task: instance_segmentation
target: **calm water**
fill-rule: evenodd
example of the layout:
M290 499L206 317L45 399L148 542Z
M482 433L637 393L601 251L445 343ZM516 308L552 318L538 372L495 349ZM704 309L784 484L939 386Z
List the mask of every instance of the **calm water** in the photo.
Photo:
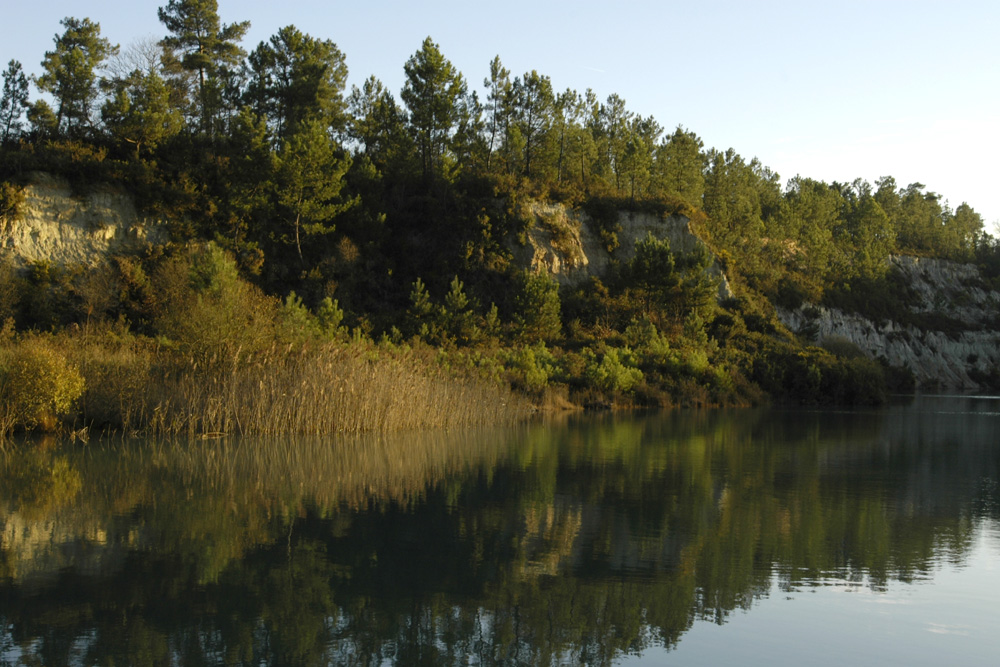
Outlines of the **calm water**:
M1000 659L1000 399L927 397L879 411L742 411L582 417L512 430L355 440L12 446L0 455L0 664L119 664L123 665L529 664L996 665Z

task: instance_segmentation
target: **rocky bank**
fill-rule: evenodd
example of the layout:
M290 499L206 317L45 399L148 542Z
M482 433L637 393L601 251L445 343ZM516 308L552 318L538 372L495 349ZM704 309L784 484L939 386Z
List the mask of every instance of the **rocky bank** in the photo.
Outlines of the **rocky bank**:
M806 304L795 310L778 309L779 316L789 329L806 335L818 343L828 340L848 340L871 357L885 360L891 365L910 369L919 387L949 390L972 391L983 388L979 379L1000 367L1000 332L996 329L1000 318L1000 292L987 288L975 266L937 259L897 256L890 259L891 263L915 294L910 310L915 314L938 316L926 320L947 323L947 330L920 328L887 319L874 321L836 309Z
M532 219L524 243L512 243L510 247L516 263L535 272L551 275L562 285L577 285L593 277L603 277L614 262L625 263L634 257L636 244L650 234L659 239L667 239L675 253L687 253L706 248L705 244L691 229L689 219L683 215L665 216L642 212L619 212L617 222L618 247L610 253L585 212L558 204L535 203L529 208ZM724 299L733 296L727 278L717 263L713 262L708 271L719 281L719 298Z
M0 225L0 251L18 266L41 260L63 265L97 265L110 253L166 240L167 234L164 225L141 218L137 213L131 197L124 193L108 188L100 188L86 195L76 195L65 180L39 173L34 175L24 190L25 197L17 219L4 221Z

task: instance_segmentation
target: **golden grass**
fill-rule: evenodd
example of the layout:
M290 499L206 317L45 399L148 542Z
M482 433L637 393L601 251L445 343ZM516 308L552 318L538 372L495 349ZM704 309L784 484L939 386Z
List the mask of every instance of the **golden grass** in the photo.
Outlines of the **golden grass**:
M86 389L80 404L80 416L85 427L123 430L126 434L209 436L221 434L268 435L379 432L434 428L454 428L512 423L527 417L532 406L500 382L442 370L431 358L405 348L381 347L367 340L348 343L320 343L309 345L273 345L248 357L238 353L231 359L212 358L196 360L174 350L158 349L152 341L132 336L82 335L62 342L85 378Z
M188 360L171 358L156 368L139 407L132 410L140 423L123 425L129 430L147 431L153 434L250 434L259 435L382 432L430 428L450 428L514 422L528 414L529 406L506 388L477 378L448 376L404 352L377 352L373 347L328 345L296 349L275 346L251 359L199 368Z

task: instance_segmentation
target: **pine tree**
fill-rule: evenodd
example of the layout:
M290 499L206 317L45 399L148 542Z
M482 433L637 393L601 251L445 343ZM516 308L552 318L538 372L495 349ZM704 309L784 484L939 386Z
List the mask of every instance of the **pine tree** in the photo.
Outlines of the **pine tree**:
M12 59L4 73L3 95L0 99L0 131L2 131L2 144L6 142L21 132L21 116L28 107L28 82L20 62Z
M216 134L216 120L220 113L227 68L233 68L242 60L244 53L238 44L251 25L247 21L226 25L222 24L218 15L218 4L216 0L169 0L167 6L159 8L157 16L171 34L161 41L161 45L168 50L169 61L181 72L192 72L197 74L198 84L197 109L201 132L210 135Z
M444 159L450 147L450 140L462 120L463 103L467 93L467 86L463 77L443 55L436 44L428 37L417 52L404 65L406 80L401 96L410 113L410 125L421 160L423 174L425 178L444 173Z
M118 52L118 48L100 36L100 25L87 18L81 19L67 17L60 22L65 28L64 34L55 36L55 49L46 53L42 65L45 71L38 79L37 84L40 90L51 93L56 102L55 119L56 129L71 135L78 135L93 125L91 115L99 93L98 67L110 56Z

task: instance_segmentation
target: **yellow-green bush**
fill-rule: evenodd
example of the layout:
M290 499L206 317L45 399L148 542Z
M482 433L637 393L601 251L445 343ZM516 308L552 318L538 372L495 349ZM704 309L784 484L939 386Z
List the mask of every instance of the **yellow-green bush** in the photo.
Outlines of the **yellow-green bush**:
M547 387L549 380L557 371L556 359L541 341L535 345L508 351L507 356L507 369L511 384L531 393L539 394Z
M20 426L28 429L39 428L52 431L60 417L68 414L84 391L84 381L78 369L69 363L64 356L40 339L27 339L9 349L0 365L0 403L10 416L15 427Z
M154 319L154 325L169 342L191 358L202 361L210 360L234 362L239 358L258 353L275 341L274 331L278 302L239 277L235 261L213 242L205 246L194 250L186 257L177 257L161 266L156 276L157 290L161 303L161 314Z
M615 348L608 348L599 361L596 355L591 352L589 358L585 376L591 385L608 394L627 393L643 380L643 373L634 366L633 352L628 347L619 349Z

